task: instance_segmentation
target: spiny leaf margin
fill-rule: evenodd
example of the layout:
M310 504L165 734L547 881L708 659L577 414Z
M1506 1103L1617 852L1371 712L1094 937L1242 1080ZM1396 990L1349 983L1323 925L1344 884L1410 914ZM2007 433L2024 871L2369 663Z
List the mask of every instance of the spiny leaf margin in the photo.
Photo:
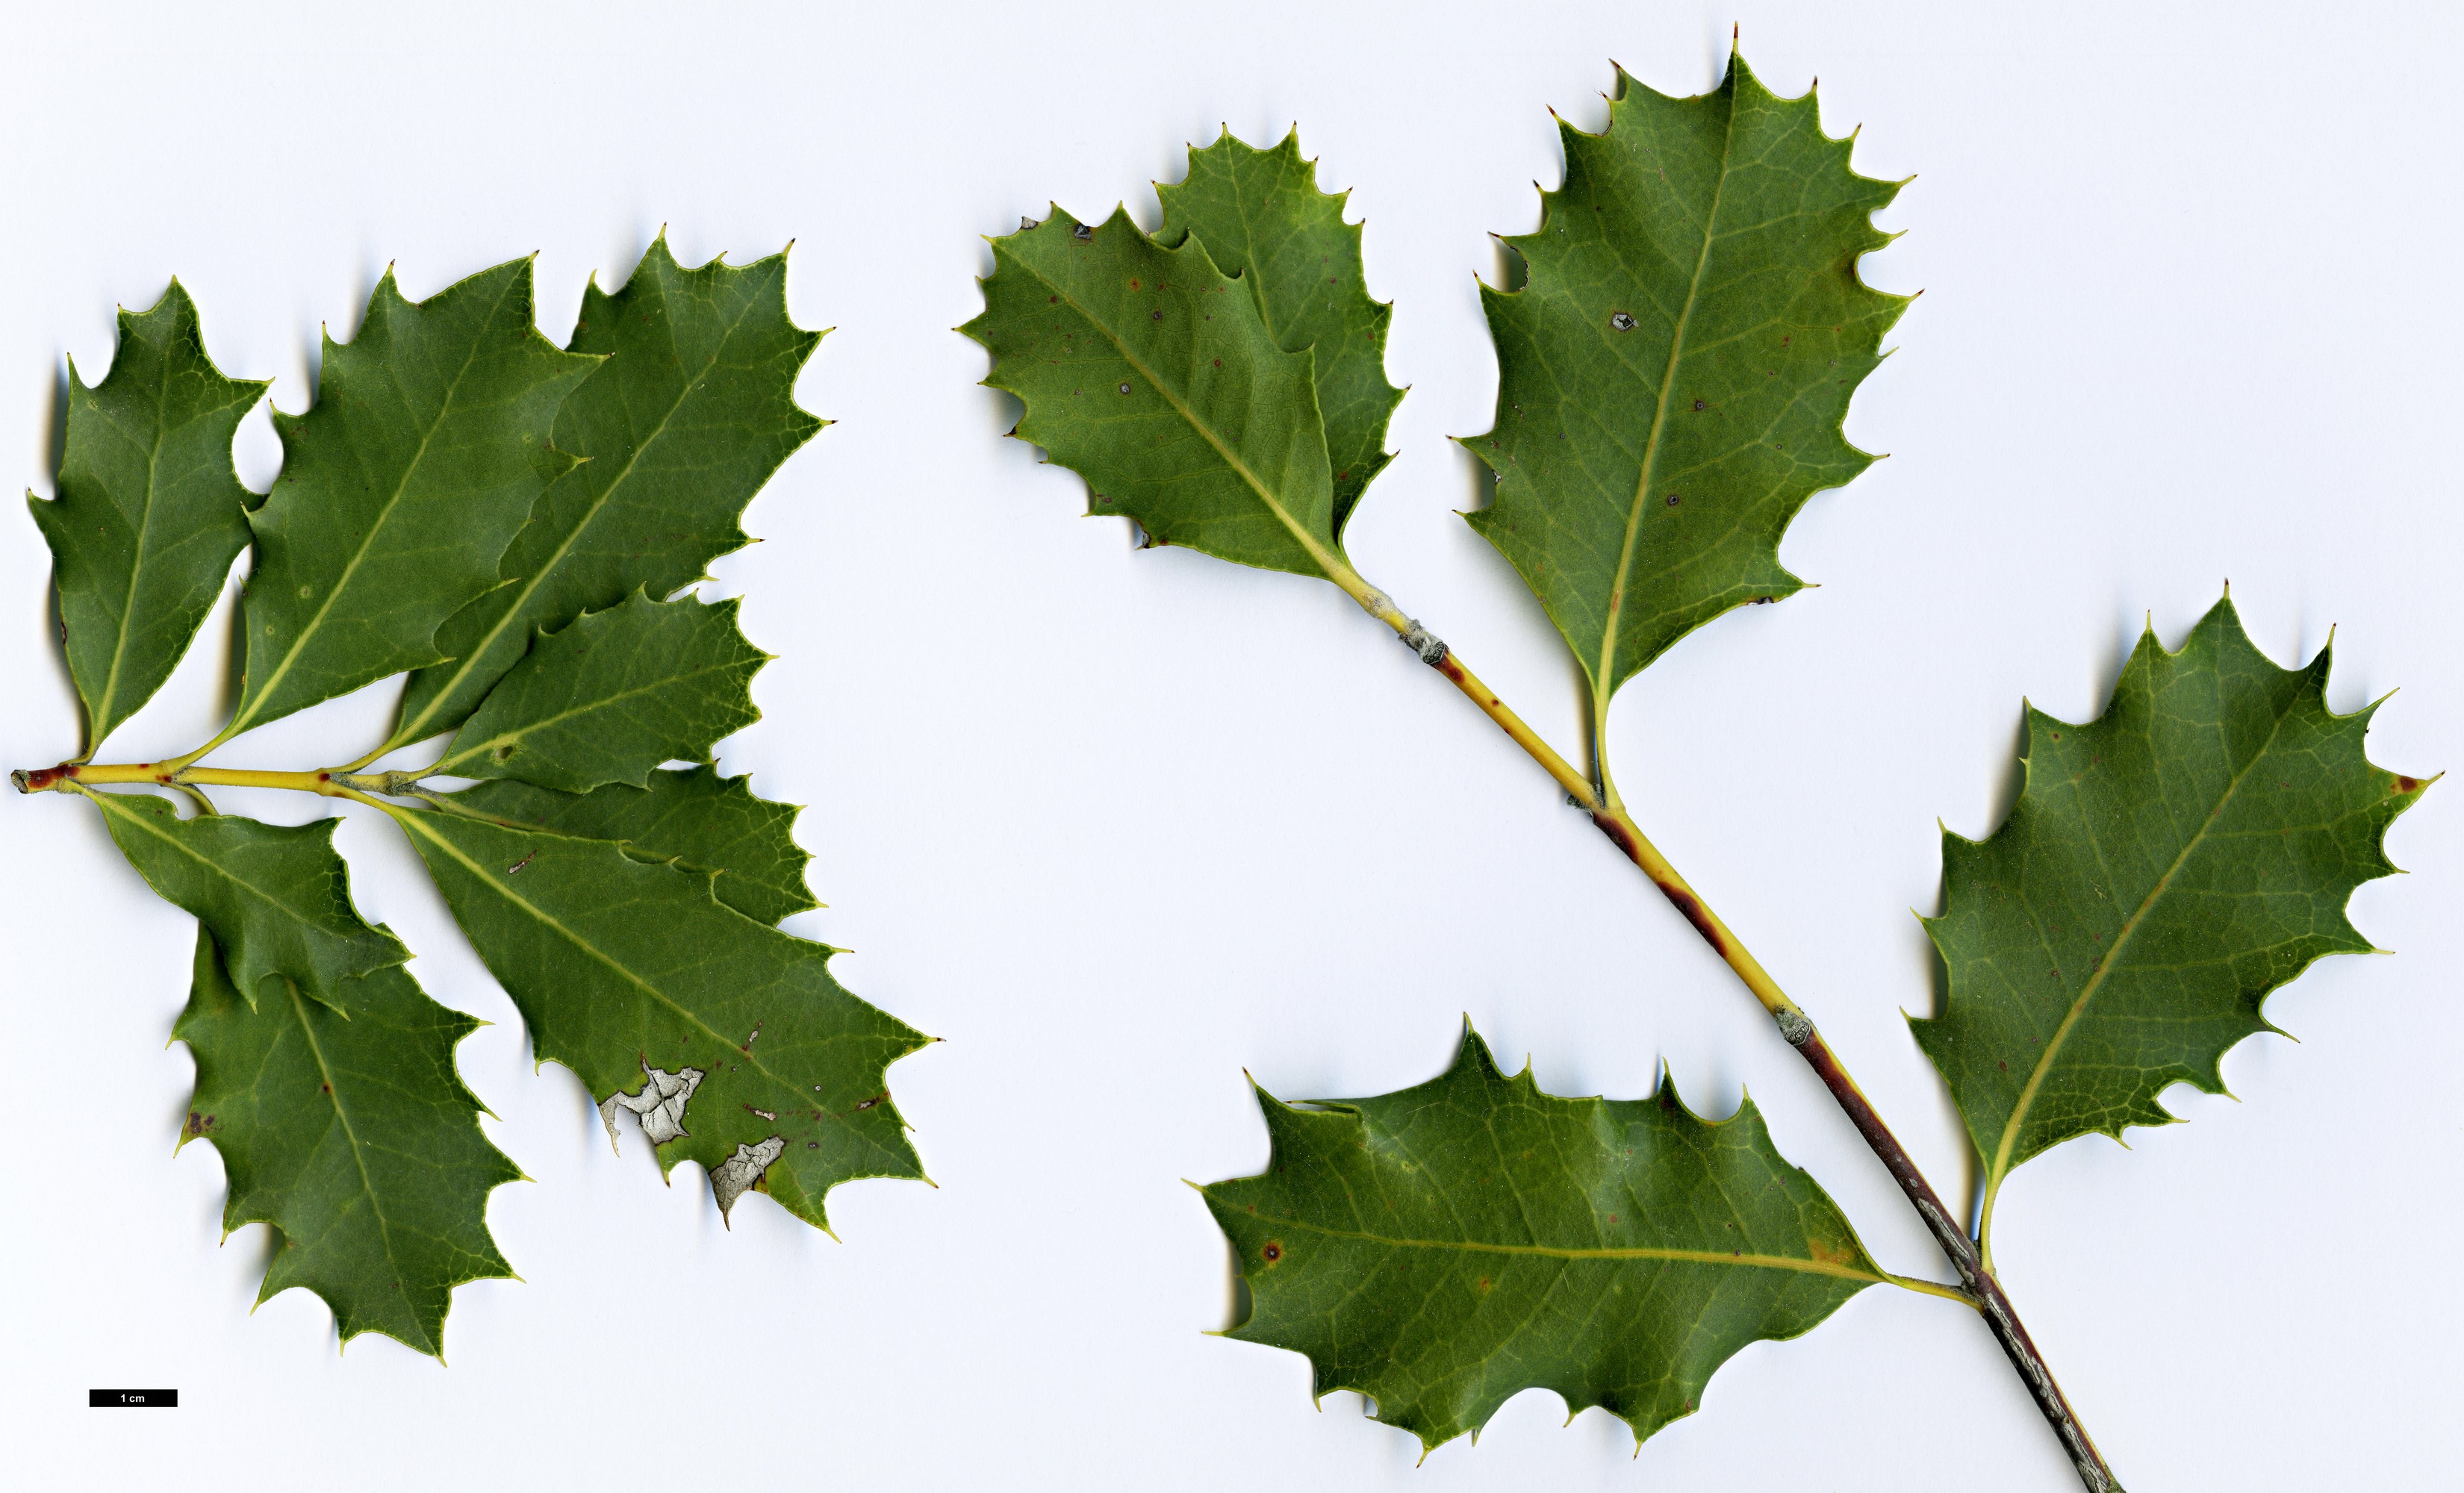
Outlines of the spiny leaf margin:
M1708 1122L1683 1107L1664 1070L1650 1098L1631 1102L1542 1093L1529 1067L1508 1079L1467 1022L1456 1062L1435 1081L1375 1098L1287 1106L1257 1090L1273 1146L1266 1173L1199 1189L1233 1246L1253 1307L1225 1336L1303 1352L1312 1362L1316 1394L1350 1388L1375 1400L1376 1418L1413 1432L1427 1449L1478 1430L1511 1394L1534 1386L1554 1390L1573 1413L1597 1404L1627 1421L1639 1440L1698 1407L1704 1385L1724 1360L1752 1341L1799 1336L1882 1275L1841 1213L1810 1177L1779 1157L1750 1100L1728 1121ZM1571 1281L1568 1322L1532 1328L1560 1281ZM1546 1148L1560 1164L1552 1175L1529 1159Z
M1495 497L1466 518L1517 567L1583 665L1597 707L1685 633L1733 607L1787 598L1804 585L1778 559L1782 533L1814 493L1849 482L1876 459L1846 442L1841 426L1853 389L1880 362L1879 342L1911 299L1864 285L1859 260L1891 239L1869 222L1902 185L1861 177L1847 165L1854 141L1823 134L1813 90L1794 100L1771 95L1733 50L1726 77L1710 94L1682 99L1660 94L1617 70L1609 126L1595 136L1559 121L1567 169L1534 233L1507 239L1522 283L1480 292L1501 362L1493 428L1463 442L1493 473ZM1732 165L1730 153L1740 133L1754 134L1755 155ZM1784 231L1810 212L1822 215L1819 233Z
M1198 235L1169 249L1141 232L1121 207L1102 225L1081 223L1055 207L1045 220L990 241L996 271L981 282L986 309L960 329L994 357L985 384L1019 397L1025 410L1013 431L1088 480L1090 515L1119 515L1135 520L1154 543L1182 545L1241 563L1328 579L1350 572L1332 530L1333 485L1309 351L1286 351L1264 322L1256 296L1217 267Z
M2147 627L2135 645L2104 713L2078 725L2028 707L2023 791L2004 823L1981 841L1944 828L1945 907L1925 925L1949 977L1942 1016L1910 1021L1918 1043L1947 1081L1985 1166L1986 1208L2011 1170L2068 1138L2176 1122L2158 1096L2174 1082L2222 1093L2221 1058L2247 1036L2275 1029L2261 1012L2266 999L2325 954L2373 952L2345 914L2352 891L2397 869L2383 851L2387 829L2429 783L2368 762L2364 738L2379 702L2341 716L2325 705L2331 648L2296 670L2277 669L2250 640L2228 595L2169 652ZM2265 736L2236 766L2260 715L2270 717Z
M1155 186L1163 215L1155 240L1176 247L1196 232L1220 269L1249 286L1280 344L1289 351L1309 350L1334 482L1331 532L1338 540L1369 484L1394 458L1383 447L1389 422L1404 392L1387 381L1383 361L1392 304L1375 300L1368 292L1362 259L1362 225L1342 218L1349 193L1325 193L1317 189L1315 161L1302 159L1296 126L1278 144L1260 150L1224 131L1212 146L1188 148L1188 169L1181 183Z
M374 1331L443 1361L443 1331L454 1286L514 1274L485 1224L486 1204L494 1189L523 1175L475 1124L485 1108L462 1080L453 1055L461 1041L483 1022L432 1001L400 965L353 978L347 998L319 1004L292 990L251 1007L231 983L210 934L199 927L189 999L172 1034L190 1048L196 1066L196 1087L179 1144L204 1137L221 1153L229 1185L223 1222L224 1235L253 1221L270 1225L278 1241L259 1288L258 1303L296 1286L309 1289L332 1307L341 1342Z

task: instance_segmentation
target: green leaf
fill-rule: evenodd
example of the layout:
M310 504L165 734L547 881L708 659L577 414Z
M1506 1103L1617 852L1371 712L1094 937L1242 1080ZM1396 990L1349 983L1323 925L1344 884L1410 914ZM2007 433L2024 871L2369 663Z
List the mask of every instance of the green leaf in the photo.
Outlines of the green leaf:
M1267 1173L1201 1189L1232 1244L1255 1306L1229 1336L1305 1352L1314 1369L1316 1394L1353 1389L1375 1400L1377 1419L1410 1430L1429 1448L1480 1427L1508 1396L1535 1385L1560 1394L1573 1413L1597 1404L1630 1423L1639 1439L1694 1409L1712 1372L1749 1342L1800 1335L1881 1276L1835 1203L1777 1153L1750 1102L1727 1122L1705 1122L1683 1108L1665 1074L1649 1100L1567 1099L1540 1092L1529 1071L1507 1078L1468 1027L1457 1062L1440 1079L1397 1093L1295 1109L1260 1095L1273 1148Z
M331 1005L345 999L345 980L404 963L410 952L384 927L367 924L351 902L346 867L331 842L340 821L329 817L299 826L279 826L242 817L206 815L180 821L168 801L152 795L85 791L123 855L159 894L197 917L223 952L239 991L254 1006L268 1001L265 981L278 977L296 983L311 998Z
M317 403L302 416L275 415L286 462L272 495L252 516L259 553L245 595L246 670L239 705L225 738L392 674L443 659L433 642L440 624L499 582L499 560L549 481L572 463L547 444L559 403L601 360L557 350L534 326L530 261L522 258L473 275L419 304L402 298L389 270L371 296L359 335L347 345L325 340Z
M88 387L71 367L65 444L55 500L28 499L53 554L66 659L87 715L86 755L155 694L203 623L250 532L244 513L253 497L235 476L230 452L236 425L267 389L267 383L223 377L206 351L197 314L185 289L175 279L155 306L144 314L119 312L119 346L106 378Z
M1296 129L1270 150L1255 150L1225 132L1212 147L1189 149L1189 171L1182 184L1156 187L1164 214L1156 241L1177 246L1194 231L1221 270L1243 279L1256 296L1267 327L1286 351L1313 349L1316 390L1333 478L1331 532L1338 538L1366 487L1392 458L1383 448L1388 422L1403 393L1386 380L1383 358L1391 307L1369 297L1361 262L1361 227L1342 220L1345 195L1318 192L1313 163L1301 160Z
M2173 1121L2157 1097L2175 1082L2221 1093L2220 1058L2245 1036L2272 1028L2260 1011L2267 995L2323 955L2371 949L2344 914L2353 889L2395 869L2382 852L2385 830L2428 784L2370 765L2364 737L2373 707L2340 716L2324 705L2329 649L2299 670L2278 670L2249 641L2228 598L2211 611L2173 654L2143 633L2101 718L2077 726L2028 709L2024 792L2004 824L1982 843L1944 832L1945 912L1926 924L1949 975L1944 1015L1912 1022L1919 1043L1947 1080L1985 1166L1986 1207L2011 1169L2069 1137Z
M576 837L622 842L635 856L719 873L713 888L721 901L761 923L772 924L820 906L805 885L808 857L792 837L799 807L757 798L745 777L722 778L714 766L652 772L647 789L609 783L583 794L562 793L506 779L481 782L451 796L452 804L514 828L536 828Z
M481 597L447 622L436 643L453 661L419 670L408 682L391 746L405 745L457 726L522 654L536 630L557 630L584 612L613 606L638 588L662 600L698 580L712 560L750 542L738 523L746 504L782 462L825 425L793 403L793 383L824 335L796 328L787 316L784 252L735 269L716 260L691 271L677 266L662 234L618 293L587 288L570 349L606 359L564 402L554 420L555 446L585 460L555 484L502 559L503 586Z
M611 781L645 787L653 769L669 759L706 760L716 741L759 718L749 693L750 680L770 658L744 639L737 624L737 601L706 604L691 598L662 604L639 593L615 607L580 617L559 632L542 637L470 717L433 769L436 773L481 779L513 778L577 794Z
M716 900L713 874L630 858L614 843L514 829L450 811L396 812L479 955L523 1013L538 1058L570 1066L599 1103L613 1140L618 1109L634 1109L667 1167L687 1159L705 1166L723 1214L746 1189L759 1186L796 1216L826 1228L824 1200L829 1187L859 1177L921 1177L921 1170L887 1090L886 1066L930 1040L841 988L825 968L832 950L759 924Z
M480 1131L474 1114L484 1108L458 1077L453 1048L481 1022L431 1001L404 968L386 967L353 981L347 1019L288 987L253 1006L236 991L209 933L199 930L190 998L173 1031L194 1053L198 1082L181 1142L203 1136L220 1152L229 1180L224 1233L262 1220L279 1236L257 1300L303 1285L331 1306L341 1341L375 1330L439 1358L451 1288L468 1281L513 1276L485 1225L488 1196L522 1174Z
M1333 485L1309 351L1286 352L1263 320L1257 299L1217 269L1200 239L1169 249L1142 234L1120 209L1101 227L1079 223L1056 209L1045 223L992 241L997 272L983 283L986 311L960 330L989 349L995 363L986 384L1018 395L1026 409L1015 432L1089 480L1091 513L1132 516L1155 542L1181 544L1243 563L1327 578L1348 571L1333 534Z
M1534 234L1507 240L1528 274L1520 290L1482 290L1502 372L1494 428L1466 443L1497 476L1495 502L1468 517L1529 583L1587 670L1597 705L1686 632L1739 604L1778 600L1802 588L1777 556L1781 534L1813 493L1848 482L1874 459L1846 442L1840 427L1854 388L1879 362L1878 343L1909 298L1874 292L1859 279L1859 257L1889 241L1869 221L1899 190L1850 169L1851 142L1823 135L1814 94L1787 101L1769 94L1734 54L1727 78L1711 95L1679 100L1618 77L1609 127L1594 136L1561 124L1567 173Z

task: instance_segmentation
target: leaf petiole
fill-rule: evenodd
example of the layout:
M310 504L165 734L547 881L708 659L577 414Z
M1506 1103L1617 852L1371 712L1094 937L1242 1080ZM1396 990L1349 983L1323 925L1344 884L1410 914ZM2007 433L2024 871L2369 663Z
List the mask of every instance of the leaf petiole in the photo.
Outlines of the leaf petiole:
M1902 1190L1962 1281L1965 1290L1891 1276L1892 1284L1966 1302L1978 1310L2063 1446L2086 1487L2098 1493L2118 1493L2120 1484L2095 1447L1974 1241L1962 1229L1808 1017L1650 841L1614 795L1603 795L1438 640L1385 595L1347 568L1332 579L1374 616L1386 623L1531 756L1681 912L1772 1017L1784 1039L1803 1057Z
M1982 1305L1973 1294L1959 1287L1884 1271L1880 1276L1886 1283L1910 1291L1959 1303L1973 1309L1982 1310Z

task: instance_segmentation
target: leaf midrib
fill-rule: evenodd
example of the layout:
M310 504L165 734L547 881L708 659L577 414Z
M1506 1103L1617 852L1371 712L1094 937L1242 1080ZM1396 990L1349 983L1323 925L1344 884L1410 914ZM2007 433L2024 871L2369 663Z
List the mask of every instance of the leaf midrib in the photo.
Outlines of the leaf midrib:
M593 500L585 514L531 578L522 582L520 594L461 661L459 666L416 719L401 725L391 744L397 747L418 739L417 730L425 725L493 647L528 602L549 579L631 475L645 451L661 438L678 410L682 409L720 362L715 352L689 382L649 434L636 441L624 466ZM751 296L719 341L722 351L754 310Z
M307 626L303 627L261 689L242 708L222 735L223 740L239 734L272 697L311 639L315 637L391 518L413 473L419 470L434 435L453 409L454 400L476 357L486 328L518 281L509 278L479 333L469 340L463 362L448 384L437 413L422 432L418 448L399 474L392 491Z
M345 1136L379 1231L385 1260L399 1277L403 1272L393 1247L389 1221L366 1164L363 1148L341 1102L341 1094L302 1003L297 981L284 979L297 1023L323 1080L323 1091ZM414 1308L410 1314L424 1340L414 1346L435 1354L440 1349Z
M650 998L705 1033L722 1050L739 1051L742 1064L752 1065L762 1078L781 1087L800 1101L797 1105L781 1105L781 1109L811 1108L802 1102L804 1090L770 1067L760 1057L736 1043L703 1019L549 912L523 898L459 847L423 823L419 811L390 810L397 822L437 846L501 897ZM825 1109L820 1112L852 1133L862 1133L843 1116Z
M1635 492L1631 501L1617 569L1603 619L1603 634L1594 691L1595 714L1604 720L1608 698L1615 689L1615 667L1625 595L1630 581L1648 496L1655 485L1656 467L1690 318L1697 301L1712 247L1721 235L1715 230L1730 169L1729 162L1736 127L1732 73L1727 117L1723 131L1722 156L1712 201L1702 227L1703 240L1683 308L1678 317Z
M1072 291L1045 276L1036 265L1021 256L1012 259L1062 298L1067 305L1111 342L1122 358L1196 430L1256 494L1263 505L1283 524L1330 580L1350 569L1340 562L1302 527L1288 510L1237 454L1130 348L1123 339L1077 299ZM1272 340L1268 340L1277 354L1288 357Z
M1400 1248L1415 1248L1568 1260L1657 1261L1776 1269L1881 1284L1882 1276L1847 1265L1794 1257L1646 1246L1581 1248L1577 1247L1403 1238L1336 1228L1281 1215L1258 1215L1276 1223L1318 1235Z
M766 660L757 653L751 660L739 659L701 665L681 672L666 674L650 682L599 697L590 702L560 712L443 757L429 772L447 773L455 764L507 742L517 742L583 715L609 709L623 702L699 679L706 674L731 672L751 666L756 671ZM643 784L627 783L638 788Z
M111 803L120 795L84 790L85 796L109 812L137 826L149 835L213 872L224 881L247 892L282 913L288 920L323 936L349 943L362 942L359 934L339 934L308 919L282 899L252 882L233 874L225 865L200 853L175 836L166 834L145 814ZM242 992L253 1009L253 992Z
M155 390L155 418L147 453L145 484L144 517L139 527L136 553L131 565L112 657L100 699L95 709L97 736L90 749L99 749L105 734L117 724L110 716L124 662L140 582L143 575L156 519L159 461L167 397L167 377L158 378Z
M2252 771L2266 757L2291 711L2291 705L2273 721L2268 736L2239 771L2103 954L2032 1069L1998 1141L1984 1189L1988 1206L2011 1167L2011 1159L2026 1119L2071 1032L2083 1018L2092 999L2159 900L2169 890L2173 878L2203 843Z

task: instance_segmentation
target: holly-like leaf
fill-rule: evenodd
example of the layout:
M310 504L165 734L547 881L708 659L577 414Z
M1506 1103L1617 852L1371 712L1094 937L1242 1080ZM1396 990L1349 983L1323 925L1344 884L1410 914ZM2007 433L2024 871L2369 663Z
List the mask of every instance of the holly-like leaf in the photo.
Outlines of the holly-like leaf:
M445 624L436 644L452 661L419 670L409 679L389 750L454 728L522 654L536 631L557 631L584 612L613 606L637 589L663 600L701 578L710 560L750 542L738 524L743 509L778 467L825 424L794 405L793 383L824 335L795 327L784 305L784 252L736 269L717 260L690 271L678 266L661 235L619 292L587 288L570 350L606 359L564 402L555 417L554 446L584 460L552 487L502 560L503 585L473 602Z
M645 787L653 769L669 759L707 760L716 741L759 718L748 693L751 678L771 657L747 642L737 625L737 601L704 604L690 598L662 604L639 593L617 606L579 618L560 631L541 638L465 723L433 769L440 774L484 779L512 778L578 794L611 781Z
M243 817L206 815L181 821L168 801L151 794L84 793L101 812L106 827L122 853L158 894L197 917L221 949L236 987L253 1006L284 999L266 982L289 981L312 999L342 1010L350 978L405 963L410 953L387 929L366 923L351 901L346 867L331 842L340 821L328 817L298 827L275 825Z
M389 271L373 292L358 336L346 345L325 340L316 404L303 415L275 417L286 451L283 472L270 497L252 516L258 551L244 606L246 661L241 698L226 737L398 672L442 660L434 641L440 624L499 582L499 560L548 482L573 461L549 447L549 427L562 399L602 360L558 349L535 329L528 258L472 275L419 304L403 298Z
M1534 1385L1559 1393L1573 1412L1599 1404L1645 1437L1694 1409L1712 1372L1749 1342L1800 1335L1882 1275L1837 1207L1805 1174L1779 1157L1750 1102L1727 1122L1705 1122L1683 1108L1667 1077L1642 1101L1563 1098L1540 1092L1529 1071L1507 1078L1468 1028L1457 1062L1438 1080L1393 1094L1293 1109L1260 1093L1273 1149L1265 1174L1203 1188L1208 1207L1232 1241L1254 1309L1229 1335L1306 1353L1319 1393L1350 1388L1375 1399L1377 1418L1411 1431L1428 1447L1479 1429L1508 1396Z
M1316 393L1334 477L1331 532L1338 538L1366 487L1392 458L1384 449L1387 425L1403 393L1386 380L1383 358L1391 308L1368 295L1362 265L1360 225L1342 220L1346 195L1318 192L1313 163L1301 159L1296 129L1270 150L1255 150L1227 133L1206 149L1190 148L1185 181L1156 187L1164 215L1157 242L1177 246L1194 231L1218 268L1243 280L1258 299L1267 329L1287 351L1312 350Z
M631 858L615 843L512 828L453 811L396 813L482 959L523 1013L539 1058L571 1067L601 1105L613 1139L616 1109L634 1109L667 1167L690 1159L706 1167L723 1213L746 1190L759 1185L796 1216L826 1228L824 1198L830 1186L861 1177L921 1177L920 1167L887 1091L886 1067L930 1040L842 989L826 970L831 950L760 924L717 901L712 873Z
M2249 641L2228 598L2204 617L2176 653L2143 633L2101 717L2078 726L2028 709L2025 789L2005 823L1982 843L1944 832L1945 911L1926 925L1949 973L1942 1016L1913 1022L1918 1041L1947 1082L1985 1165L1987 1208L2010 1170L2069 1137L2173 1121L2157 1097L2175 1082L2221 1093L2220 1058L2239 1040L2271 1027L2261 1012L2265 998L2322 955L2370 950L2344 913L2356 887L2395 870L2381 848L2387 826L2428 784L2369 764L2364 736L2375 706L2340 716L2325 707L2329 649L2297 670L2277 668Z
M1257 298L1217 268L1199 237L1169 249L1142 234L1120 209L1102 226L1081 224L1056 209L1044 223L992 241L996 273L983 282L986 310L961 330L990 350L995 364L985 383L1020 397L1026 409L1015 431L1090 483L1090 514L1132 516L1154 541L1184 545L1243 563L1328 578L1345 570L1333 530L1334 488L1309 351L1286 351L1265 322Z
M804 883L808 856L792 838L799 807L758 798L745 777L722 778L714 766L705 765L687 770L656 770L645 788L610 783L583 794L562 793L509 779L480 782L452 796L453 804L515 828L533 828L589 839L618 841L638 857L718 873L713 889L721 901L761 923L772 924L820 906Z
M1733 53L1727 76L1712 94L1680 100L1634 83L1620 69L1609 126L1596 136L1561 124L1567 173L1534 233L1507 240L1527 276L1520 290L1482 289L1502 373L1493 429L1466 443L1497 477L1494 503L1468 516L1532 587L1589 674L1596 706L1687 631L1738 605L1791 596L1804 584L1779 562L1778 540L1812 494L1848 482L1874 460L1846 442L1840 427L1854 388L1879 362L1878 343L1908 300L1863 285L1858 259L1889 241L1869 220L1899 189L1850 169L1851 141L1825 137L1813 93L1790 101L1771 95Z
M192 641L250 534L245 513L253 497L236 478L230 450L236 425L268 388L267 382L227 379L207 354L196 310L175 279L154 307L142 314L119 312L119 346L104 380L89 387L71 366L64 447L55 500L28 499L55 559L55 576L67 665L85 709L87 755L153 695Z
M454 1046L481 1022L431 1001L404 968L387 967L352 980L347 1019L281 981L252 1006L234 987L209 933L199 930L190 998L173 1031L194 1053L198 1083L180 1143L203 1136L220 1152L229 1180L225 1234L253 1221L271 1223L279 1239L257 1299L303 1285L329 1303L342 1342L375 1330L439 1358L451 1288L466 1282L513 1275L485 1225L487 1197L522 1174L480 1131L474 1115L484 1108L459 1078Z

